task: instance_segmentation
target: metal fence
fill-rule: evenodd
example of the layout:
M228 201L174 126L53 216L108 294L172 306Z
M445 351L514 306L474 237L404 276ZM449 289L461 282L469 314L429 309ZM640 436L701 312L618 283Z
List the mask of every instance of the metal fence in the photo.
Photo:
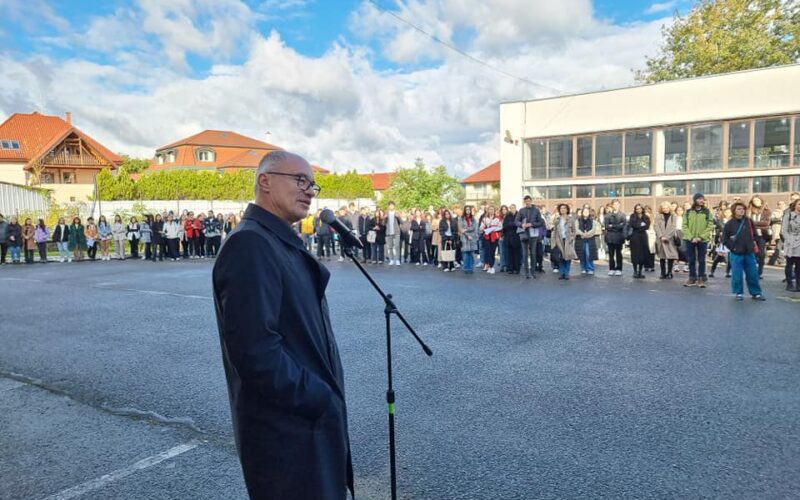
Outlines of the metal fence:
M45 213L49 210L50 202L49 197L38 192L15 184L0 182L0 212L7 217L23 212L30 212Z

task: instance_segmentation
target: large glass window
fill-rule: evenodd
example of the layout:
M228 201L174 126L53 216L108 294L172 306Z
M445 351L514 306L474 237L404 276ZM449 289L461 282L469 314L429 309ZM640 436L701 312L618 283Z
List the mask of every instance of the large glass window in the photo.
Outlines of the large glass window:
M641 183L628 183L626 182L624 186L624 193L625 197L646 196L651 196L651 183L647 182Z
M595 176L614 176L622 174L622 134L608 134L606 135L599 135L596 137L595 164Z
M800 118L796 118L794 124L795 128L794 133L794 166L800 166Z
M622 184L600 184L595 186L595 196L599 198L604 197L608 197L612 198L622 196Z
M543 140L535 140L528 143L530 154L530 162L529 179L546 179L546 174L545 162L546 160L546 142Z
M525 190L525 194L529 195L535 200L540 200L545 199L545 189L547 188L541 187L526 187Z
M755 121L755 168L773 168L789 166L790 162L789 144L790 142L790 125L788 117L782 119L760 120Z
M689 191L692 193L701 193L705 195L713 194L711 195L721 194L721 185L722 183L720 179L714 179L712 180L695 180L689 181Z
M547 195L548 199L572 198L572 191L571 186L555 186L547 188Z
M753 177L753 193L784 193L790 191L790 178L787 176L773 176L769 177Z
M721 169L722 165L722 125L717 124L713 125L708 125L692 127L691 132L691 170L695 171L714 170Z
M580 185L575 187L576 197L581 199L586 198L592 198L592 192L593 186L589 185Z
M651 131L637 131L625 133L625 175L647 174L651 173L652 163L652 145L653 143Z
M571 138L565 139L551 139L549 142L549 149L548 166L549 174L548 178L557 178L572 177L572 165L573 155Z
M665 149L665 158L664 156L665 172L668 173L685 172L687 166L686 162L687 156L687 133L685 128L664 129Z
M577 139L577 177L592 176L592 137L581 137Z
M748 178L741 178L737 179L728 179L727 184L727 194L747 194L751 191L749 185L750 179Z
M730 123L729 129L728 168L748 168L750 165L750 122L740 122L738 123Z
M686 185L686 181L670 181L662 183L663 193L664 196L684 196L687 194Z
M793 176L789 177L789 191L792 192L800 192L800 176Z

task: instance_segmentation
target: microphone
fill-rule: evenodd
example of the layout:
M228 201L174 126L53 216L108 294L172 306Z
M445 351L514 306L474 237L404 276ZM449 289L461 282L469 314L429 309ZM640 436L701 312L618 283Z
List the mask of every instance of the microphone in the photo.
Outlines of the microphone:
M331 226L340 236L346 247L357 247L363 249L363 245L359 238L352 234L351 230L346 227L335 215L330 209L324 209L320 215L320 220L321 220Z

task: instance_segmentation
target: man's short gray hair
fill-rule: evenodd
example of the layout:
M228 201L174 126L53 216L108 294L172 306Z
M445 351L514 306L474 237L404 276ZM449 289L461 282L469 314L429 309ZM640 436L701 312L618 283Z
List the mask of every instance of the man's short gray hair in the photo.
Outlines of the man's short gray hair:
M262 158L256 170L254 190L256 195L258 192L258 179L261 174L273 172L282 162L295 157L299 158L299 155L283 150L276 150L268 153Z

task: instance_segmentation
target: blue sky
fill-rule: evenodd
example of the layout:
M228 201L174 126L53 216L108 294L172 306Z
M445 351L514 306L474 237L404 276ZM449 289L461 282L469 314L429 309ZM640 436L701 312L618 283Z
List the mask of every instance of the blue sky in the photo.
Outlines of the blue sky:
M229 128L252 134L274 131L270 137L284 147L305 147L319 164L350 164L365 170L385 170L410 163L419 155L430 163L442 163L456 173L468 172L495 160L497 104L505 100L542 97L544 89L528 86L474 63L428 39L386 12L390 11L502 70L570 93L631 84L632 74L659 45L661 25L669 22L675 9L689 9L690 1L486 0L472 4L450 0L377 0L380 10L367 0L122 0L90 1L0 0L0 61L4 77L0 83L0 119L16 111L60 114L69 108L79 125L122 152L148 157L157 146L205 128Z

